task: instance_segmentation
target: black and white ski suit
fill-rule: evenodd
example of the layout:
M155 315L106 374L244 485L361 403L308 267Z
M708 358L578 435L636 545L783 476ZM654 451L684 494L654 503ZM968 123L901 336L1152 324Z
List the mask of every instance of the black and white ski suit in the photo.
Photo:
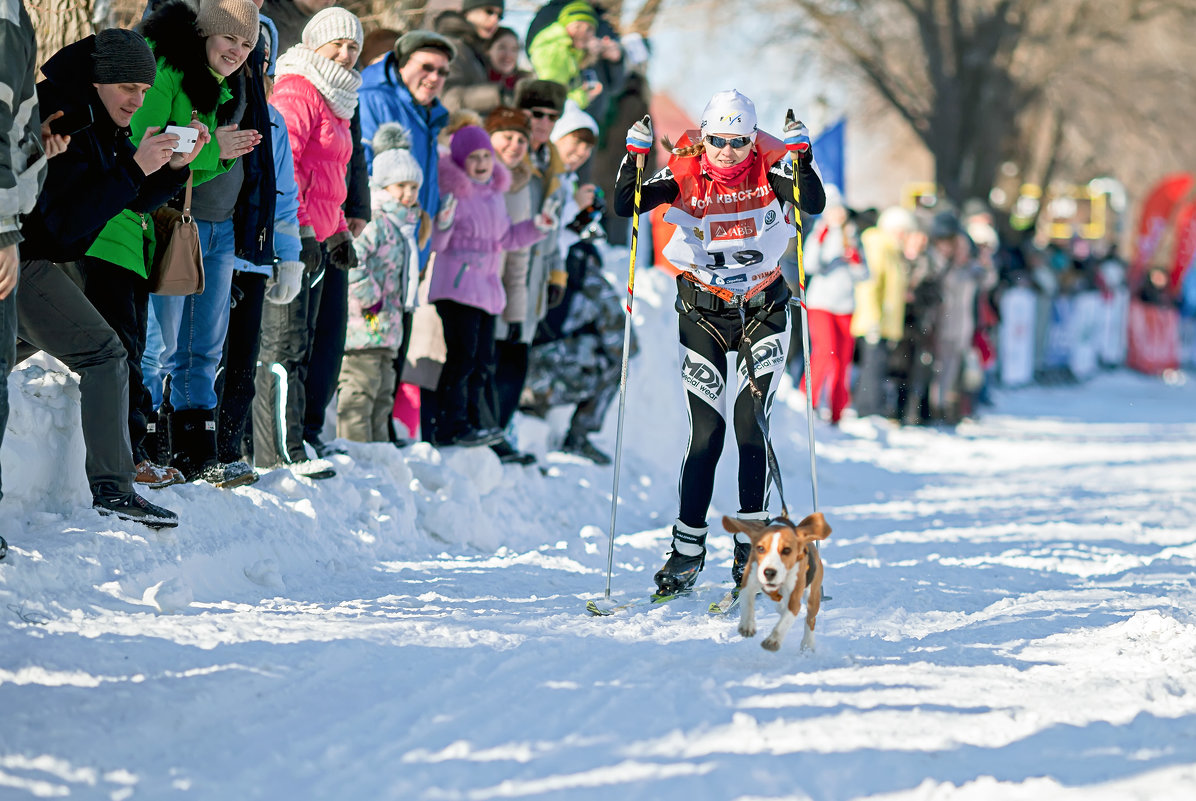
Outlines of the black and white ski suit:
M764 436L756 420L746 366L738 350L746 332L750 344L755 373L766 416L770 414L775 392L785 367L790 336L789 289L780 275L743 304L745 328L736 299L729 302L682 275L677 277L681 380L684 386L690 430L679 478L679 520L688 526L704 529L714 486L715 469L722 452L727 426L727 353L737 353L731 418L739 451L738 477L740 514L765 511L767 504L768 475ZM677 201L682 190L670 167L666 167L642 182L640 212ZM826 201L822 184L810 158L799 160L801 209L808 214L820 214ZM616 184L614 211L623 216L633 215L636 169L634 158L629 155L622 162ZM767 187L782 204L794 205L793 171L789 160L775 163L767 172ZM761 269L778 266L761 264Z

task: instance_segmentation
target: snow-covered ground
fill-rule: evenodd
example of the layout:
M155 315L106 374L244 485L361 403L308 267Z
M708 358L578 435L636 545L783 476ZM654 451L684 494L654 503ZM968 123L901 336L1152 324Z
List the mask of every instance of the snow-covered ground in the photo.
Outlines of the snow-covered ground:
M799 630L774 654L737 635L735 619L709 617L704 608L722 589L620 617L589 619L583 605L604 592L612 471L549 452L560 426L520 420L520 436L546 469L503 466L487 451L352 445L337 478L314 483L278 470L235 492L188 485L152 494L184 519L173 532L112 523L87 509L74 379L35 365L10 379L14 409L3 451L5 492L0 521L12 550L0 566L0 798L163 799L780 799L1152 799L1196 798L1196 492L1196 384L1174 384L1117 371L1080 386L997 392L995 409L957 429L897 429L874 419L816 425L820 502L834 532L823 548L828 580L816 653L801 653ZM643 351L631 370L613 587L616 600L645 594L666 550L685 423L677 380L671 282L652 270L637 273L636 323ZM788 385L779 396L773 426L792 513L809 511L810 486L804 399ZM711 521L736 508L733 451L720 469ZM728 582L731 538L716 531L703 583ZM614 446L614 414L597 442ZM762 605L761 627L777 614Z

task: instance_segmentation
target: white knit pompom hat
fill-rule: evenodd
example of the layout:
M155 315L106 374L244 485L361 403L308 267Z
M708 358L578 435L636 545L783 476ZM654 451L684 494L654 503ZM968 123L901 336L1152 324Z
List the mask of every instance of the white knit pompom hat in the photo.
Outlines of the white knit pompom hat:
M353 13L342 8L334 6L320 11L309 20L302 32L302 44L315 51L325 44L340 39L350 39L355 41L360 49L363 43L364 34L361 22Z
M755 134L757 130L757 117L754 103L744 95L734 89L714 94L701 114L701 131L704 136L710 134L730 134L738 136Z
M389 122L380 125L371 143L374 150L370 185L381 190L390 185L408 182L421 186L423 179L422 169L410 150L411 144L408 132L399 123Z

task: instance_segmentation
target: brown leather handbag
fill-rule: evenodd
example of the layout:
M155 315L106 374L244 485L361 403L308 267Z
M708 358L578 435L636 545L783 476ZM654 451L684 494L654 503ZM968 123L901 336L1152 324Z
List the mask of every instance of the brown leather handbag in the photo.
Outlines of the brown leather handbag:
M186 186L182 211L165 205L152 213L156 242L149 278L151 294L182 296L200 293L204 290L204 273L198 228L191 214L192 180L189 175Z

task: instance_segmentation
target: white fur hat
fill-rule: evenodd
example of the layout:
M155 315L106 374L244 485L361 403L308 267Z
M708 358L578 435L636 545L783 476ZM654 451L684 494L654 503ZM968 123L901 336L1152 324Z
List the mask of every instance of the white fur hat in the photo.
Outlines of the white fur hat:
M592 116L580 108L573 99L567 99L565 103L563 112L551 131L550 138L554 143L569 133L582 129L590 130L597 137L599 129L597 124Z
M701 114L701 131L703 135L714 134L753 135L757 130L757 117L754 103L744 95L733 89L728 91L719 92L714 94Z

